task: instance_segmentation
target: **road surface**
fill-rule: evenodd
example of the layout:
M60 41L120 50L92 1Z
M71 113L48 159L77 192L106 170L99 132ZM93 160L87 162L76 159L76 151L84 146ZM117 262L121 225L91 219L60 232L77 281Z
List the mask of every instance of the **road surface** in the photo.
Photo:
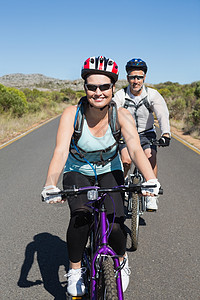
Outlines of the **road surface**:
M46 300L55 299L59 300L66 299L65 294L66 281L64 275L68 266L66 243L66 229L69 218L68 204L48 205L41 202L40 195L45 179L49 162L52 157L59 117L0 150L0 180L1 202L0 211L1 217L0 221L1 235L1 285L0 300ZM157 213L145 213L141 220L138 250L134 252L128 251L131 270L130 284L125 294L125 300L172 299L200 299L200 237L199 233L200 217L200 197L199 192L200 156L189 148L172 138L171 147L158 149L159 179L164 190L164 195L159 198L159 209ZM129 220L125 224L130 227ZM127 249L130 244L128 238ZM61 188L61 179L58 184Z

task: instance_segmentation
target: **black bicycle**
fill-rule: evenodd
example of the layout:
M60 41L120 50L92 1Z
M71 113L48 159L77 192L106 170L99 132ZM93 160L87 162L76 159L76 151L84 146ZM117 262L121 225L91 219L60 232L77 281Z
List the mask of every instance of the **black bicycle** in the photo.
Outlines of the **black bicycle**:
M141 194L137 193L128 192L126 195L127 207L127 213L128 215L131 219L131 233L132 251L136 251L138 247L139 231L139 226L140 216L142 216L146 210L146 197ZM140 185L145 182L145 180L143 176L134 164L132 163L130 170L128 172L128 179L126 183L129 184ZM153 138L150 142L151 145L162 146L164 146L158 140L154 139ZM162 189L161 188L159 194L160 194L164 193Z

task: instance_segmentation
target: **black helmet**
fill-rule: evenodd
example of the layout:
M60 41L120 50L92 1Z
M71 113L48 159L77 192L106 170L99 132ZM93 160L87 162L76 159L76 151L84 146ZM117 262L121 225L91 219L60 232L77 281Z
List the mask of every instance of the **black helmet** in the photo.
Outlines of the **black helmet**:
M88 75L93 74L103 74L108 76L109 77L115 82L118 80L119 70L118 72L118 67L115 61L109 58L108 59L103 56L98 56L100 57L91 57L87 59L84 63L83 67L81 71L81 75L83 79L86 79Z
M142 60L138 58L138 59L135 58L127 62L126 67L127 74L129 71L136 70L140 70L144 71L145 75L147 72L147 68L148 70L146 63Z

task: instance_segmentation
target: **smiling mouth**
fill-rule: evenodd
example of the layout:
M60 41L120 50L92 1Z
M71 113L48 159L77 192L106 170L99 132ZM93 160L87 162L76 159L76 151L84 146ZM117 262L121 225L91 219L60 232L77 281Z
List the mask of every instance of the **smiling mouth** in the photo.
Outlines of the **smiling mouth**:
M101 98L93 98L94 101L100 102L106 99L105 98L105 97Z

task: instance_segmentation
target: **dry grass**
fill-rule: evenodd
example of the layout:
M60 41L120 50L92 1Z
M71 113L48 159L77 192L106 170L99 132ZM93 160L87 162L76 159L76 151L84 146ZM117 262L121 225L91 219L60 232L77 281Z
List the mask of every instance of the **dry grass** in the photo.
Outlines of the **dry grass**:
M170 125L173 126L179 130L184 130L182 129L186 126L185 125L183 120L178 120L170 119Z
M46 110L43 110L39 112L32 114L28 114L24 116L22 117L24 118L13 118L9 115L1 115L0 118L0 144L2 144L7 141L24 132L35 126L37 124L39 124L53 117L62 113L65 108L66 108L67 104L63 103L59 104L57 104L54 108Z
M179 120L178 122L178 120L170 119L170 125L176 128L177 130L182 131L185 133L183 134L187 134L196 139L200 139L200 137L199 130L194 128L190 128L187 124L185 124L183 120Z

